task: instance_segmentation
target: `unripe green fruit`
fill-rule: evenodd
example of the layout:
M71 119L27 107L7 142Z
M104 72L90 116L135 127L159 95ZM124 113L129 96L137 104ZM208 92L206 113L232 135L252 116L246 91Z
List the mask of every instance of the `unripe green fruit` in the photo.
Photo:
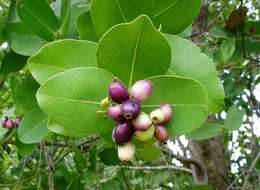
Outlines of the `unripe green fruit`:
M154 133L155 131L155 127L152 125L151 127L144 131L136 131L135 134L135 138L140 141L144 141L142 142L148 141L153 138Z
M130 161L132 158L133 160L133 158L135 154L135 145L133 143L129 142L121 146L118 146L118 158L122 161Z
M164 119L164 114L162 110L158 109L155 110L150 113L150 117L154 125L155 124L159 124L163 123L165 118Z

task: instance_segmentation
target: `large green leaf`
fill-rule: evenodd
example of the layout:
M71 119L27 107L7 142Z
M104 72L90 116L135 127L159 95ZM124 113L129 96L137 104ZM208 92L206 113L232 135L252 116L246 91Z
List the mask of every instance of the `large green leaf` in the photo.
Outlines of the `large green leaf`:
M243 116L245 115L245 111L244 109L242 110L238 110L240 109L236 106L231 106L233 107L230 107L227 113L227 117L224 123L224 128L228 130L228 131L237 130L240 128L243 123Z
M133 0L129 1L119 0L92 0L91 7L91 13L93 24L99 38L110 28L115 25L121 23L130 21L142 14L147 14L158 27L160 24L164 32L168 33L175 34L179 33L187 27L188 27L198 14L200 9L201 4L201 0L164 0L163 2L159 0Z
M80 136L80 137L98 133L102 133L103 134L107 132L111 134L114 123L112 120L106 118L104 114L96 113L102 109L99 102L105 97L107 96L107 90L109 85L114 78L114 76L105 70L97 68L76 68L58 74L46 81L37 92L37 96L38 102L43 111L50 116L53 120L58 122L64 128L66 133L71 133L75 136Z
M12 51L5 55L5 57L2 61L1 67L0 70L0 74L8 74L14 72L16 72L20 70L25 66L27 59L27 57L19 55Z
M218 64L223 65L228 64L228 62L234 53L235 51L235 38L226 38L228 39L224 39L217 51L216 55L216 59L218 63Z
M213 137L222 135L223 133L223 129L221 124L215 123L205 123L203 126L198 129L187 135L188 137L194 140L201 140L208 139Z
M130 86L136 81L147 77L157 75L164 74L167 70L169 66L171 57L170 47L165 38L161 34L161 33L154 28L150 20L147 16L141 16L137 18L137 19L130 23L117 25L107 32L98 43L97 57L98 61L98 66L107 70L114 74L119 78L126 84Z
M201 126L206 120L208 115L207 104L207 94L203 86L197 82L191 79L171 76L156 76L147 79L151 80L154 86L154 90L151 96L148 100L144 102L143 108L148 112L149 112L158 107L160 104L167 103L173 105L174 115L171 121L168 125L169 132L172 136L186 134L195 130Z
M92 21L90 15L90 11L87 11L78 16L76 21L77 29L79 33L80 37L80 39L85 40L96 41L94 42L98 41L96 34L96 32L94 28L93 29Z
M38 90L39 86L39 85L36 81L32 80L27 80L20 83L16 86L15 93L15 99L16 107L21 111L24 113L31 111L39 107L36 99L36 91Z
M54 40L56 35L56 32L59 26L59 23L57 18L54 13L45 0L19 0L17 6L17 11L22 22L22 23L34 33L40 37L45 40L50 41Z
M170 73L174 72L174 75L180 76L187 77L197 80L199 82L206 88L208 95L209 112L211 113L220 111L223 107L224 103L224 91L220 80L214 64L210 58L205 54L201 52L200 48L195 45L190 41L176 36L170 35L166 35L167 38L171 46L172 52L172 61L168 72Z
M143 143L139 143L137 146L136 157L142 160L147 161L152 161L158 158L159 156L160 158L161 153L159 148L158 148L153 140L151 140L151 141Z
M49 130L47 128L48 116L41 111L40 109L37 109L30 112L23 117L20 127L18 129L18 136L21 142L29 144L38 142L40 141L49 134Z
M173 34L177 34L184 30L185 28L189 26L199 13L202 2L202 0L164 0L163 4L161 0L151 0L153 3L154 9L153 18L154 22L160 24L162 27L162 31L166 33Z
M37 54L33 56L28 60L29 68L32 74L37 81L41 84L46 80L52 76L58 73L72 68L79 67L87 67L92 66L92 67L96 66L96 43L88 41L74 40L59 40L61 41L56 41L48 44L41 49Z

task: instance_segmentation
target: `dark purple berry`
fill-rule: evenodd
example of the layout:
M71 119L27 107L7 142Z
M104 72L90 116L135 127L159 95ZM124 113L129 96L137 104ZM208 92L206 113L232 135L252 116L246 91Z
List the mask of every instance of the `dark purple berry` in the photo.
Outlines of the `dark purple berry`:
M113 119L113 120L117 121L121 121L123 120L122 113L122 106L121 104L119 105L112 106L112 105L108 107L107 114L107 115Z
M115 142L120 145L130 141L133 135L134 131L133 130L133 126L132 128L131 124L127 123L120 123L114 128L113 132L112 137Z
M123 101L122 108L122 114L125 119L130 120L134 119L139 115L140 111L141 108L139 103L138 101L133 99L130 99L128 100L124 102Z
M109 93L110 97L113 101L117 103L121 103L129 99L129 94L127 89L122 83L115 79L114 79L110 85L109 89Z
M130 93L131 97L141 102L142 101L143 101L148 98L151 94L153 90L153 86L151 82L152 81L146 80L139 80L141 81L137 81L132 87L130 91Z
M162 125L159 125L155 126L155 131L154 135L157 140L165 144L167 143L168 137L168 133L167 129L163 126Z

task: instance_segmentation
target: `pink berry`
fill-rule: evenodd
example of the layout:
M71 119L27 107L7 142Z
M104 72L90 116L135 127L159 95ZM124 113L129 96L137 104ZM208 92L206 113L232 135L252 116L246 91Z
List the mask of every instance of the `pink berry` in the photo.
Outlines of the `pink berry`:
M142 131L147 129L151 126L152 122L148 114L147 114L143 112L142 111L134 121L132 121L133 127L134 125L135 130Z
M131 97L139 101L139 102L143 101L148 98L151 94L153 90L153 86L151 82L152 81L146 80L139 80L141 81L137 81L132 87L130 91L130 93Z
M164 114L164 119L163 123L165 124L169 122L171 120L173 113L172 107L171 105L166 103L167 104L162 104L159 108Z
M165 144L166 142L167 144L168 137L168 133L167 129L163 126L162 125L158 125L156 126L155 127L155 131L154 135L157 140Z
M123 120L122 115L122 105L116 105L114 106L109 106L107 111L107 115L113 119L113 120L117 121L121 121Z

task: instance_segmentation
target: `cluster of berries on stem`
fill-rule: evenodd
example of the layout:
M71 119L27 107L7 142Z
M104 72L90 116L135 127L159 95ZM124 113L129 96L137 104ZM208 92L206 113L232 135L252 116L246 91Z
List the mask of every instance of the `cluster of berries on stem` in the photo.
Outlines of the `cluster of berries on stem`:
M149 140L154 137L160 142L166 144L168 139L168 132L165 126L171 120L173 113L171 105L166 103L161 105L156 109L149 114L146 113L141 110L141 102L145 100L152 94L153 90L153 84L148 80L142 80L138 81L133 85L129 91L121 82L116 79L114 79L109 87L109 97L101 101L101 105L106 106L106 114L111 118L117 122L112 134L113 141L118 145L118 155L119 159L123 161L127 161L131 160L134 156L135 152L135 146L132 142L133 137L137 140L144 142Z
M14 119L8 118L10 117L5 117L4 121L2 123L2 127L4 128L11 129L18 128L20 124L21 121L22 120L18 117Z

